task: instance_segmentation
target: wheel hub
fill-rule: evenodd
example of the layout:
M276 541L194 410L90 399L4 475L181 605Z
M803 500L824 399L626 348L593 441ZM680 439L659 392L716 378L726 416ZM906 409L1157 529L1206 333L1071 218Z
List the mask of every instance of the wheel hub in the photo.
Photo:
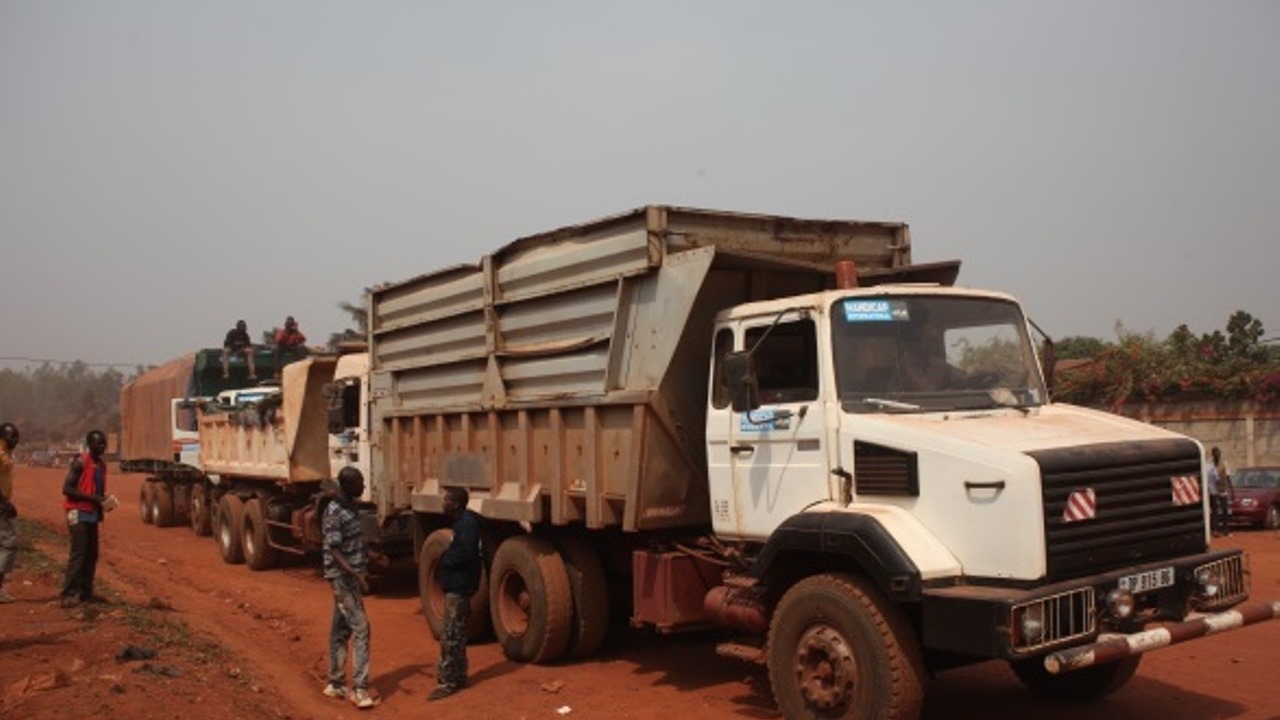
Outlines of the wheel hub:
M857 666L852 649L847 641L834 629L825 625L818 625L806 631L797 644L794 667L794 671L801 694L807 703L819 709L827 711L849 704L852 700L856 689L855 682Z

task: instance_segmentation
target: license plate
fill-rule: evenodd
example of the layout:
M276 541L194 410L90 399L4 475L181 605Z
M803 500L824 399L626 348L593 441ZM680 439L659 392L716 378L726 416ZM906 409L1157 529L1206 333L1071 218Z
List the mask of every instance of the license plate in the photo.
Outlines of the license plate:
M1120 588L1133 593L1140 593L1174 585L1175 575L1173 567L1168 567L1121 577L1118 583Z

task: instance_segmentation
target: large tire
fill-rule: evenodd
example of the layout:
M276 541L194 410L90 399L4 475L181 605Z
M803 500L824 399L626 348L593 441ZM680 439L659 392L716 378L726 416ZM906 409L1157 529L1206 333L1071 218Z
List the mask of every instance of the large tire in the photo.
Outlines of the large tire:
M236 495L228 491L219 501L218 510L219 515L218 530L216 538L223 561L229 564L239 564L244 562L243 548L241 542L243 534L244 502Z
M923 702L923 662L918 643L905 617L864 578L847 574L824 574L803 579L784 594L773 616L768 639L768 670L774 696L783 716L790 719L811 718L855 720L914 720L920 716Z
M608 584L602 563L598 554L586 539L578 536L564 536L557 541L563 555L573 600L574 612L568 658L584 658L598 652L605 643L609 625L610 603Z
M212 523L213 511L208 490L203 484L193 484L191 488L188 516L192 530L198 536L210 536L213 532Z
M246 563L252 570L259 571L274 568L278 563L278 550L269 543L270 531L266 521L264 501L256 496L244 504L243 527L241 538L242 552Z
M490 611L496 637L507 658L520 662L549 663L560 658L566 651L572 634L573 614L572 596L567 572L561 557L549 542L530 535L517 535L507 539L497 548L490 575Z
M140 518L143 524L154 524L154 500L153 498L155 481L149 478L141 482L139 493L139 506Z
M445 528L432 532L423 543L419 556L418 566L419 593L422 613L437 641L443 634L444 593L439 584L440 559L452 540L453 533L451 529ZM471 599L471 610L468 626L468 639L474 641L484 638L490 631L489 586L487 573L482 570L478 589Z
M1044 666L1042 657L1010 662L1010 666L1019 679L1031 690L1037 694L1057 701L1076 702L1089 702L1096 701L1119 689L1129 681L1136 672L1143 656L1139 654L1123 658L1117 661L1092 666L1060 675L1051 674Z
M162 481L158 481L153 484L152 496L153 502L152 518L156 527L171 527L175 522L174 494L172 484Z

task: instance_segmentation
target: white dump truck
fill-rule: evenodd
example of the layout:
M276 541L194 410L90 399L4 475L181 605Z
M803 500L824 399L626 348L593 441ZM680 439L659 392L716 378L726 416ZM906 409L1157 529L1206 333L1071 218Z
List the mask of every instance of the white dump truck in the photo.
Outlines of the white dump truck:
M1276 617L1280 602L1247 605L1249 573L1241 551L1210 549L1202 447L1192 439L1112 415L1053 403L1023 308L1008 294L950 287L959 264L912 265L908 229L902 224L807 220L655 206L514 241L472 266L448 268L373 290L370 307L369 426L372 500L382 517L412 515L424 613L438 631L442 604L433 578L449 533L440 514L444 487L463 486L486 523L484 583L471 617L489 621L508 658L545 663L598 650L616 608L625 607L631 623L667 632L718 625L736 631L720 653L767 663L776 701L787 718L915 718L928 673L990 658L1005 659L1030 688L1055 697L1099 698L1131 678L1145 650Z
M423 613L435 633L443 622L437 563L451 536L441 511L444 488L463 486L484 520L485 573L473 602L472 635L494 634L508 658L546 663L592 654L618 619L662 633L718 627L728 630L720 654L767 664L775 698L787 718L915 718L929 673L994 658L1006 660L1029 687L1048 696L1100 698L1131 678L1144 651L1277 617L1280 601L1246 602L1250 576L1241 551L1210 548L1202 447L1192 439L1122 417L1052 402L1048 362L1018 301L1002 293L953 287L959 263L912 264L909 228L899 223L809 220L651 205L613 217L515 240L472 265L447 268L372 290L367 353L287 365L278 398L246 407L204 406L199 425L203 501L215 505L223 558L269 568L276 553L311 549L320 483L348 463L362 467L368 479L363 508L367 536L380 548L412 550L417 561Z

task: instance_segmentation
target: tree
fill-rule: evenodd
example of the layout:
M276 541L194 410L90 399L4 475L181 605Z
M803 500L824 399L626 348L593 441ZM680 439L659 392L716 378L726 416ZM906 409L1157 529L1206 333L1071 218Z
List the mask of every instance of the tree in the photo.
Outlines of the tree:
M1068 336L1054 342L1054 349L1056 357L1063 360L1072 359L1088 359L1097 357L1107 345L1102 339L1084 336Z
M1280 399L1280 361L1262 342L1263 324L1244 310L1237 310L1228 320L1225 333L1219 329L1196 337L1185 324L1178 326L1164 341L1157 341L1152 334L1138 335L1117 326L1117 343L1106 345L1092 356L1095 362L1063 371L1058 377L1057 398L1067 401L1088 404L1120 405L1126 402L1219 399L1252 399L1262 402L1273 402Z
M359 302L339 301L336 306L349 316L350 320L354 327L348 327L340 332L331 334L328 343L329 350L336 350L340 343L367 340L369 299L373 288L365 287Z

